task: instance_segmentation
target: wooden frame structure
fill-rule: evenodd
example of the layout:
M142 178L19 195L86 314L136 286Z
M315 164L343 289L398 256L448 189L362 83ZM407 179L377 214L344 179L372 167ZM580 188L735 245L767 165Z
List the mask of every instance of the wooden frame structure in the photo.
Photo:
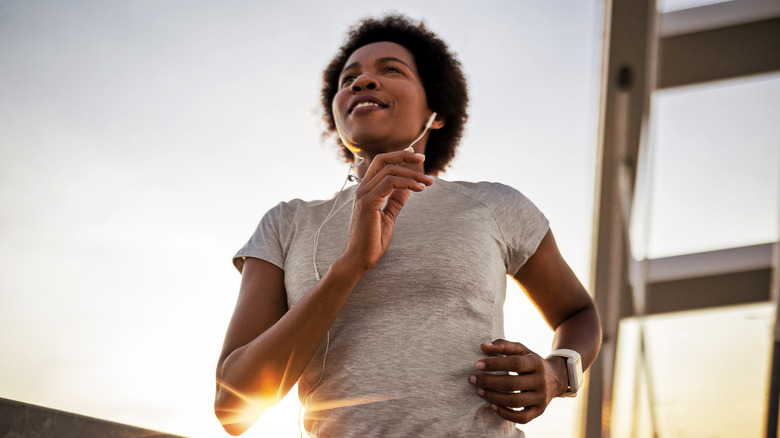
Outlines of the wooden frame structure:
M582 435L588 438L609 437L618 326L621 319L632 316L772 300L780 303L780 244L772 244L683 256L671 259L637 261L632 259L628 227L637 177L644 164L652 93L657 90L776 71L780 71L780 3L776 0L736 0L685 10L658 14L655 0L606 0L605 9L601 95L591 285L602 320L604 337L601 354L590 370ZM775 355L767 418L767 437L777 437L778 399L780 395L780 329L780 325L775 331ZM734 293L733 282L739 282L741 292L747 287L750 293ZM641 283L631 271L642 270Z

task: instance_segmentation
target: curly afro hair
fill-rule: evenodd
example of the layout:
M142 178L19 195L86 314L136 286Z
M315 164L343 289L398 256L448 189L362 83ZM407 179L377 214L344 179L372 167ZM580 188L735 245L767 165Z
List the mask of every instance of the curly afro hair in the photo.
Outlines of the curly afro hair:
M321 103L324 111L323 117L326 127L325 135L330 136L336 133L336 127L331 105L334 97L338 90L338 78L347 60L355 50L368 44L385 41L393 42L403 46L412 53L425 90L428 106L438 114L437 119L446 121L441 129L431 131L426 148L425 173L435 174L445 169L454 157L456 149L460 141L467 118L468 93L466 81L459 62L440 38L426 28L423 22L415 22L407 17L399 15L390 15L381 19L367 18L351 28L344 43L323 73L323 84L321 92ZM353 154L345 147L339 137L335 135L337 143L341 146L343 156L348 163L354 160Z

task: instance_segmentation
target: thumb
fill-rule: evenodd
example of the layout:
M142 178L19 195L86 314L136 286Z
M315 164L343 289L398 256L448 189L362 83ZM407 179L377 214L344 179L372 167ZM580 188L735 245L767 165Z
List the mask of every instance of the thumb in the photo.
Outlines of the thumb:
M387 197L383 211L394 221L398 215L408 199L410 195L411 191L407 189L394 189L391 194Z

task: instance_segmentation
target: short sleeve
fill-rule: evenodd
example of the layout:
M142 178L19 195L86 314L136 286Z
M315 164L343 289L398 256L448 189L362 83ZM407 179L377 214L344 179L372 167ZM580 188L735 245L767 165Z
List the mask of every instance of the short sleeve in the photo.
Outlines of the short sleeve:
M281 234L282 230L289 229L289 224L284 224L284 203L280 203L266 213L259 223L255 231L248 241L233 257L233 264L241 273L242 271L244 262L247 257L251 257L261 259L269 262L284 270L285 260L283 245L284 239Z
M483 200L490 206L506 245L505 262L507 269L507 274L514 275L536 251L541 241L549 230L549 221L533 202L514 188L501 184L496 184L496 189L489 192L489 199Z

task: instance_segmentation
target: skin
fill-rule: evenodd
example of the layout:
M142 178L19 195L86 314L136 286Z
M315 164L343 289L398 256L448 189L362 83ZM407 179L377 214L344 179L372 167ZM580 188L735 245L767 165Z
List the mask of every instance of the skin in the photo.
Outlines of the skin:
M390 42L378 42L358 48L347 60L339 78L339 90L332 101L332 108L338 132L344 144L363 159L357 174L362 177L371 162L377 154L402 150L407 147L419 136L432 112L428 106L422 82L411 52L401 45ZM368 107L353 109L355 103L364 100L370 100L379 103L382 107ZM427 133L414 147L416 152L423 154L428 137ZM438 129L444 126L444 121L436 119L430 129ZM414 166L406 165L422 173L424 166L420 163Z
M276 404L298 380L328 332L331 325L357 285L377 264L389 247L397 217L412 191L420 192L433 183L433 179L422 172L427 134L412 148L407 147L422 131L431 113L412 54L402 46L387 41L362 46L349 57L340 78L341 88L332 101L338 131L344 143L364 159L357 172L362 179L356 191L354 211L345 250L308 294L292 308L287 307L283 270L265 261L249 257L244 263L238 301L229 325L218 364L215 412L227 432L233 435L241 434L254 423L266 407ZM565 393L568 379L564 359L557 357L546 360L519 343L497 340L481 346L486 355L476 363L473 375L464 376L501 417L514 422L525 423L541 414L553 398ZM584 368L588 367L597 356L601 337L599 320L592 300L561 256L552 234L549 230L536 252L514 276L556 333L554 348L569 348L581 353ZM355 103L363 100L375 101L381 105L354 110ZM491 375L485 371L512 371L518 375ZM440 129L445 122L437 119L430 129Z
M566 348L576 351L581 355L584 370L594 362L600 348L601 330L598 315L593 301L560 254L552 233L549 229L537 250L513 277L539 309L546 321L556 331L552 349ZM568 387L568 375L565 359L560 357L545 359L519 343L496 339L492 344L482 344L482 350L488 355L503 355L499 356L487 356L476 363L475 368L480 371L511 371L519 375L492 375L476 372L469 377L469 381L476 386L477 393L488 401L499 416L510 421L525 424L543 413L550 401L566 392Z

